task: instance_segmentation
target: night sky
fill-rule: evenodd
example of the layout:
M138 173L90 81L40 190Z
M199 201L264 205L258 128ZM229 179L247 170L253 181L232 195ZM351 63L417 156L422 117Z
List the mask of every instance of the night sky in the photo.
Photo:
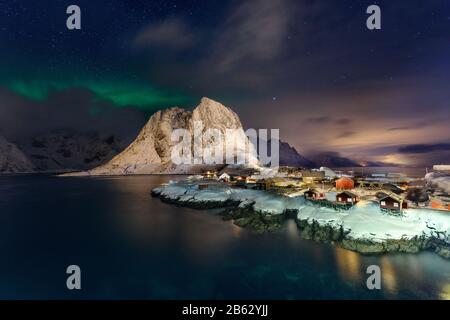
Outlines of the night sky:
M173 106L193 108L204 95L217 100L237 111L246 128L280 128L280 137L306 155L319 151L335 151L357 160L380 161L403 164L430 164L450 161L450 0L409 1L341 0L337 1L285 0L218 1L214 0L179 1L63 0L22 1L2 0L0 4L0 132L13 141L23 139L40 132L61 127L73 127L81 131L95 130L127 136L135 135L148 117L157 110ZM382 29L373 31L366 29L366 7L377 3L382 9ZM66 28L66 8L72 4L80 5L82 29L71 31Z

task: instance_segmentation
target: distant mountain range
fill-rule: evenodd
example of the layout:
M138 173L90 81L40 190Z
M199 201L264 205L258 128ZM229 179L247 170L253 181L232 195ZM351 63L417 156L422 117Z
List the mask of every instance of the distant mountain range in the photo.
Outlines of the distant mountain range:
M280 166L287 166L300 167L313 168L326 167L330 168L353 167L391 167L398 166L397 164L380 162L369 161L359 162L342 156L337 152L324 152L316 153L306 157L302 155L293 147L286 142L280 141L279 148L280 146L280 158L279 160ZM268 143L268 150L270 150L270 140Z
M59 129L43 134L37 136L27 143L22 145L24 152L34 164L36 171L59 171L89 169L95 167L109 160L125 148L114 135L102 136L95 132L82 133L72 129Z
M59 172L90 169L95 167L109 160L125 148L115 136L102 136L97 133L82 133L72 129L59 129L33 137L32 140L14 144L8 141L2 136L0 136L0 173L39 172Z
M210 128L215 128L224 133L226 129L236 129L244 135L238 139L234 158L249 145L249 141L245 136L241 122L237 114L220 103L204 97L198 106L192 112L177 107L159 111L152 116L134 141L127 148L113 135L104 136L97 133L84 133L71 129L59 129L33 137L31 140L15 144L7 141L4 137L0 135L0 172L6 173L21 172L50 172L83 171L83 174L95 175L159 173L198 173L211 166L199 165L175 165L171 160L171 153L176 142L170 141L173 130L180 128L186 129L192 133L195 121L201 121L203 125L203 132ZM316 168L323 166L331 168L369 166L395 166L379 162L366 162L362 164L342 156L336 152L321 152L305 157L287 142L279 141L279 166L286 166ZM202 148L213 150L214 140L202 141ZM252 166L258 164L258 159L254 158L250 161ZM271 143L270 139L267 143L269 155Z
M322 166L330 168L347 167L357 167L362 166L358 163L350 159L340 156L340 154L336 152L320 152L322 153L317 153L310 156L312 161L317 164L315 165L318 166Z
M279 140L279 166L303 167L310 168L316 167L316 164L314 162L300 154L297 150L288 143L283 141ZM271 155L271 146L272 140L268 140L267 145L268 155ZM259 145L259 139L258 142Z
M393 163L389 163L378 161L356 161L342 156L337 152L320 152L322 153L317 153L309 157L318 166L322 166L331 168L350 167L395 167L400 165Z
M0 172L6 173L25 172L30 172L34 171L34 166L32 162L28 158L18 146L6 140L6 138L0 135Z

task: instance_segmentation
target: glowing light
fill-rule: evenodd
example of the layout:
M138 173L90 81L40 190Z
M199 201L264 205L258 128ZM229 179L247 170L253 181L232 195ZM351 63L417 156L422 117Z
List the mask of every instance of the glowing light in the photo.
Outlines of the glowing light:
M450 300L450 283L445 283L447 284L444 284L441 290L440 294L440 298L443 300Z
M381 259L382 281L383 288L385 288L389 293L393 294L397 294L398 289L397 286L397 278L394 266L392 264L387 257L383 256Z
M71 80L57 81L52 79L18 80L7 81L6 86L11 90L23 96L33 100L40 101L46 100L52 92L65 90L72 88L84 88L93 92L97 101L103 100L112 102L115 106L133 106L145 110L152 110L166 107L184 105L189 105L191 101L190 97L181 94L177 94L164 90L157 89L149 85L144 83L125 81L121 82L104 80L105 81L87 80Z
M355 282L361 282L360 261L360 257L358 253L348 250L337 247L336 250L336 260L339 272L344 279L351 280Z

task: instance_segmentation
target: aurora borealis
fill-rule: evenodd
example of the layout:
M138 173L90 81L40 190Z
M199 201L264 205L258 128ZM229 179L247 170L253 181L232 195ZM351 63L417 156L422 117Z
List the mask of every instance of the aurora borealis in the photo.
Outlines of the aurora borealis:
M144 76L141 69L142 63L133 61L133 55L122 47L128 45L127 40L115 39L121 32L126 33L137 17L131 16L129 11L121 13L121 9L135 10L128 3L119 1L109 6L103 6L103 14L111 13L111 18L116 17L114 25L104 25L105 21L93 14L101 5L93 5L86 1L77 2L83 9L83 30L71 32L64 27L67 16L64 9L69 5L63 1L58 3L47 1L36 4L17 1L7 1L0 4L0 13L3 24L0 30L1 39L0 68L0 85L24 97L35 100L44 101L51 91L63 91L70 88L84 88L93 92L97 100L106 100L119 107L131 106L150 113L161 108L179 104L184 105L194 102L188 93L176 89L157 87L151 80Z
M215 1L190 0L180 1L86 1L27 1L5 0L0 3L0 130L12 140L61 126L73 126L80 130L103 130L135 134L150 115L157 110L172 106L193 107L203 95L216 99L237 111L246 127L263 128L280 128L280 137L305 154L321 151L334 151L354 159L418 165L445 161L450 155L444 146L450 143L450 91L448 87L450 71L450 4L447 0L417 1L299 1L289 0ZM367 5L379 4L382 11L382 30L369 32L365 25ZM69 30L65 27L66 7L76 3L82 11L82 30Z
M19 94L30 99L41 101L45 101L48 97L51 91L62 91L71 88L83 87L91 91L95 94L96 99L108 101L115 105L120 107L131 106L147 111L151 111L154 106L185 104L189 101L189 98L180 94L176 95L165 91L152 88L151 86L133 82L123 83L116 81L105 82L93 80L79 80L59 82L51 79L35 79L27 81L18 79L7 82L6 87Z

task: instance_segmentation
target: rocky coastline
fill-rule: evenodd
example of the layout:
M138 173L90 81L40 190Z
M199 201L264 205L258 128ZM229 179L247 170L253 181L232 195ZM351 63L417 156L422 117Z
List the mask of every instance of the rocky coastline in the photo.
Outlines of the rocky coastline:
M214 209L221 208L222 210L220 214L224 220L232 220L234 224L241 227L250 229L258 233L273 232L280 230L287 219L294 219L298 227L300 234L303 239L334 244L346 249L358 252L362 254L382 254L399 252L408 253L417 253L424 250L429 250L434 252L444 258L450 259L450 244L444 239L435 236L419 235L411 237L401 237L397 239L385 239L375 241L369 238L357 238L353 236L350 231L341 225L326 224L322 223L317 220L309 218L304 219L300 217L298 209L292 208L284 209L280 214L272 214L255 209L255 201L229 198L216 200L211 199L203 200L184 194L180 195L168 194L164 192L164 187L159 187L151 190L151 195L158 198L167 203L198 209Z

